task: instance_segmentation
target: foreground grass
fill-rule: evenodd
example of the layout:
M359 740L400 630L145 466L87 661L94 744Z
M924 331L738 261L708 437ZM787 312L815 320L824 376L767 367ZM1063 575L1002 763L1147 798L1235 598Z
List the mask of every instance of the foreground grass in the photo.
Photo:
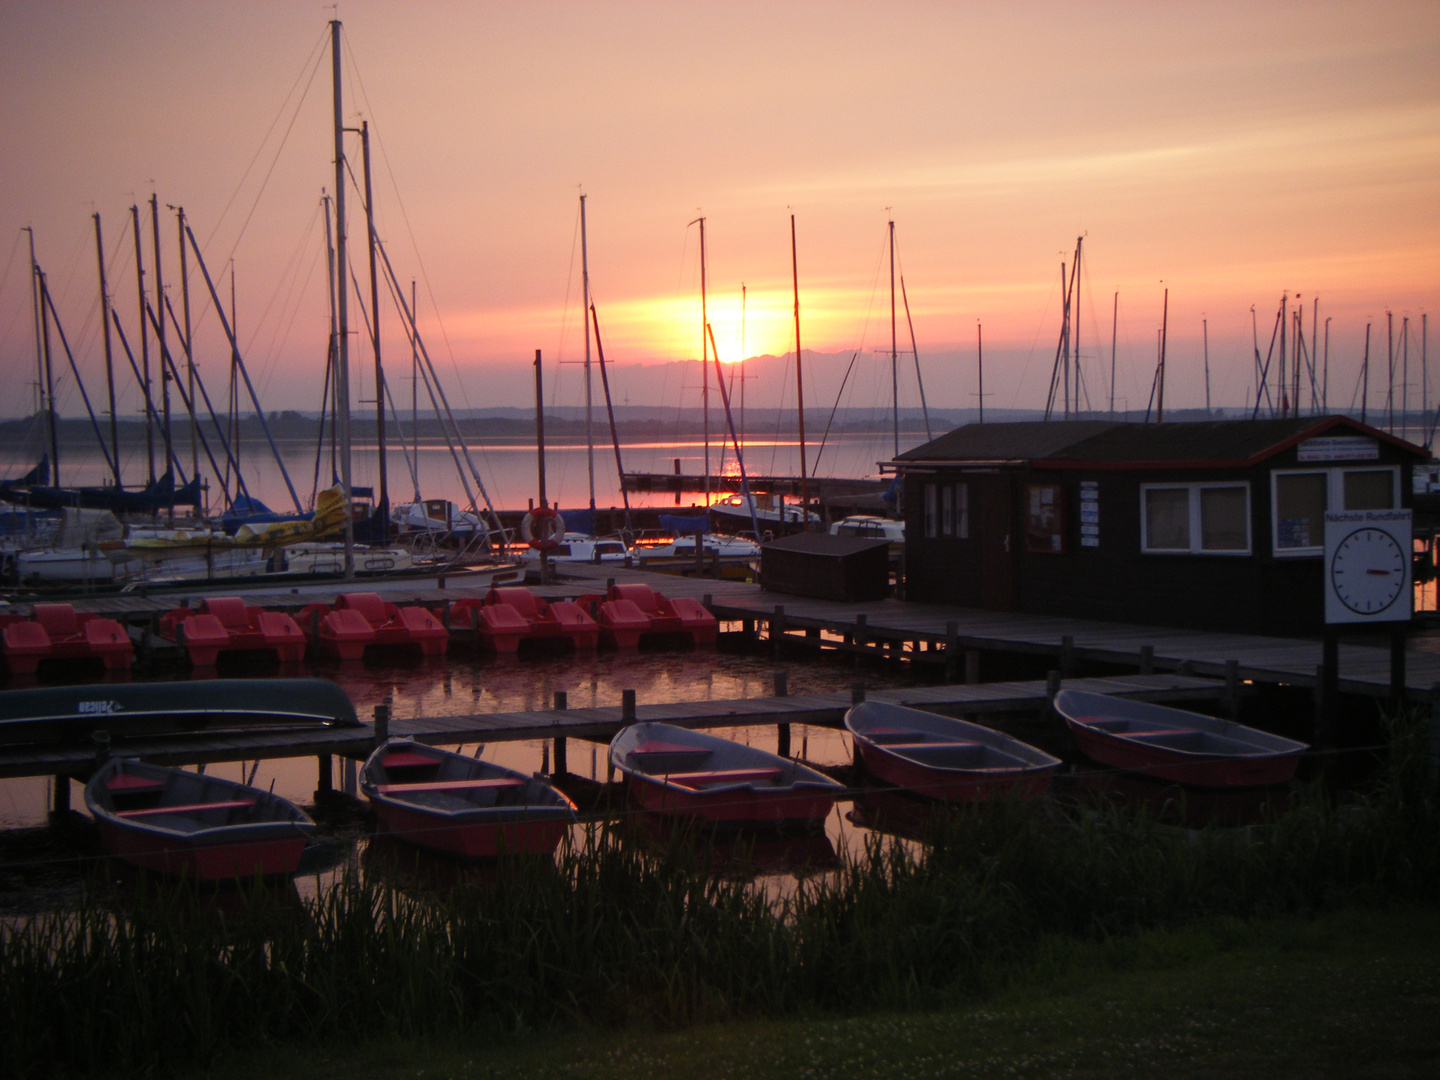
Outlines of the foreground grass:
M393 1040L347 1047L288 1047L272 1053L235 1058L203 1075L207 1080L347 1078L361 1080L513 1077L633 1078L638 1076L769 1077L1066 1077L1164 1076L1169 1080L1218 1077L1389 1078L1440 1076L1440 913L1428 907L1385 911L1345 910L1314 919L1285 918L1147 933L1098 945L1052 941L1040 961L984 1005L968 1004L922 1012L821 1015L774 1021L737 1021L667 1032L637 1029L562 1034L530 1033L503 1039Z

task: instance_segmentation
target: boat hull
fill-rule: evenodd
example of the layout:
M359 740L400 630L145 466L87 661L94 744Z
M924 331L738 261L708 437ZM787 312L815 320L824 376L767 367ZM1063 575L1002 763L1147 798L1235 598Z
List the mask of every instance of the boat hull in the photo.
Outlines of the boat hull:
M550 856L575 820L575 804L546 781L498 765L405 740L389 740L372 754L361 773L361 787L373 807L380 832L394 839L430 851L462 859L489 859L504 856Z
M565 810L520 811L514 819L471 822L441 817L420 808L393 802L373 802L378 829L397 840L432 851L463 859L486 859L509 855L547 855L552 853L571 824L571 814Z
M886 703L867 701L846 712L845 723L866 771L877 779L914 794L938 801L965 803L986 801L1004 797L1035 799L1046 793L1061 762L1043 751L994 729L925 711Z
M837 796L845 789L836 781L798 762L704 733L657 723L641 723L620 731L610 745L610 763L624 776L631 803L655 814L696 820L713 825L792 826L818 827L832 810Z
M1085 756L1101 764L1181 784L1207 788L1260 787L1285 783L1292 779L1307 745L1233 722L1166 707L1109 698L1104 695L1063 691L1056 699L1056 707Z
M296 836L291 829L269 839L218 835L189 843L168 841L145 832L102 821L98 825L102 846L111 856L160 874L193 878L202 881L216 881L264 876L286 876L295 873L307 841L303 834Z

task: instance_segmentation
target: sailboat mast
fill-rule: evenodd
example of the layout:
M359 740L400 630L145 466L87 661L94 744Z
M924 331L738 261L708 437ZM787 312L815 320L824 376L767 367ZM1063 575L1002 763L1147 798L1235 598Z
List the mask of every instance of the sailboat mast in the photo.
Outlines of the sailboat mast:
M798 262L795 217L792 213L791 218L792 248L792 276L794 303L797 386L797 399L801 492L801 517L802 531L809 531L809 509L803 393L803 373L800 322L800 305L798 289ZM896 439L898 444L898 427Z
M745 430L745 378L746 339L747 289L744 282L742 282L742 321L740 371L741 390L740 399L739 442L743 446Z
M47 429L50 446L52 480L55 486L60 487L57 425L58 427L58 414L55 406L52 358L50 340L50 325L46 275L32 259L32 265L35 276L40 305L42 353L43 357L44 399Z
M1204 355L1204 367L1206 398L1206 414L1209 419L1211 412L1211 399L1210 376L1208 361L1208 319L1202 317L1202 328Z
M93 215L95 227L104 351L110 418L111 453L114 481L117 489L121 487L120 462L118 450L118 425L113 364L112 341L110 331L110 311L108 295L100 214L96 211Z
M588 249L586 219L586 197L583 193L580 198L581 249L582 257L582 286L585 317L585 351L584 362L585 420L589 493L589 506L592 511L596 508L595 489L595 470L592 402L591 329L588 315L591 304L588 269Z
M1083 234L1077 240L1073 270L1073 351L1075 375L1075 414L1079 415L1081 378L1080 343L1081 305L1080 303Z
M418 333L412 329L411 336L412 350L412 436L414 443L414 458L416 465L415 501L419 501L421 497L418 482L419 453L418 408L418 385L420 374L419 362ZM412 277L412 295L411 312L418 312L417 304L418 300L416 281Z
M347 265L345 211L345 165L341 70L341 21L332 19L332 68L335 188L336 293L337 323L335 378L335 406L340 449L340 477L345 524L344 539L344 577L348 581L354 577L354 538L351 469L350 397L348 383L348 327L346 271Z
M1115 372L1116 342L1118 323L1118 290L1114 293L1112 313L1112 350L1110 372L1109 403L1109 413L1112 420L1114 416L1115 388Z
M896 325L895 281L894 235L894 221L890 219L888 223L890 286L890 298L892 333L892 426L895 457L899 456L898 387L898 349Z
M151 209L156 301L154 307L157 314L156 325L157 343L161 362L162 432L165 469L170 470L174 459L172 440L171 411L169 384L171 376L163 360L167 351L164 312L164 297L158 209L158 198L153 192L150 204ZM173 518L173 504L170 508L170 514Z
M1364 354L1362 366L1361 423L1366 423L1367 415L1368 389L1370 350L1371 324L1367 321Z
M237 493L240 485L241 453L240 438L238 350L232 346L230 362L229 395L229 408L231 436L230 441L236 479ZM230 325L238 331L238 312L236 300L237 287L234 263L232 258L230 266ZM228 498L228 485L224 486Z
M385 420L385 384L382 360L380 324L380 308L378 300L378 277L375 244L376 236L372 190L370 145L367 120L362 122L361 129L370 286L372 344L374 359L376 395L376 424L378 467L378 516L387 543L389 538L389 514Z
M1160 337L1159 377L1157 403L1157 423L1163 423L1163 405L1165 374L1166 344L1168 325L1168 286L1164 293L1164 299L1162 309L1162 325Z
M983 381L983 324L977 321L977 348L978 390L977 397L979 404L979 423L983 424L983 402L984 398Z
M184 352L187 364L187 389L190 406L190 437L192 456L192 476L199 476L199 463L198 459L199 441L198 420L194 405L196 401L196 375L192 347L191 309L188 287L188 264L184 234L185 218L183 207L177 207L178 234L184 331Z
M702 311L702 425L704 446L703 451L703 483L704 505L708 508L710 504L709 416L708 409L708 367L709 349L707 333L708 325L706 252L705 241L705 217L699 217L701 297Z
M156 482L154 452L154 413L149 358L145 284L144 280L142 235L138 205L132 204L132 230L134 234L141 352L142 390L144 401L147 465L147 484L152 485Z
M35 415L40 416L44 409L43 392L43 358L42 345L41 302L33 233L33 227L27 226L22 229L28 233L31 272L32 309L34 324L34 333L36 360L34 389L35 393Z

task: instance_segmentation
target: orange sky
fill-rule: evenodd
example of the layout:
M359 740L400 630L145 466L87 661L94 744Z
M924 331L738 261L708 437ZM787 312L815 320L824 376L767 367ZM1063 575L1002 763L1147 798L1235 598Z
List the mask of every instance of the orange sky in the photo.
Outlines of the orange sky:
M1113 294L1120 291L1116 403L1144 407L1164 287L1170 287L1168 407L1204 404L1200 320L1208 318L1215 403L1241 406L1251 392L1250 305L1256 306L1264 351L1281 291L1297 292L1331 321L1331 406L1350 405L1366 318L1418 317L1440 297L1440 7L1432 3L1168 4L389 4L346 1L338 10L346 30L347 123L368 119L376 133L378 224L402 278L420 277L422 329L459 405L528 405L533 349L570 361L581 356L576 195L588 193L591 274L610 359L623 366L693 357L699 349L697 215L706 215L712 319L723 357L740 355L740 283L748 285L746 353L791 349L789 214L797 215L804 347L832 354L890 348L884 223L892 216L932 406L973 406L975 321L985 323L987 408L1043 406L1059 324L1058 265L1086 234L1081 336L1092 399L1104 404ZM14 385L33 379L34 349L21 226L34 226L38 252L93 397L101 384L91 212L103 214L116 304L135 335L134 251L122 229L132 200L184 205L216 273L235 256L242 343L267 407L318 407L327 327L318 196L332 184L326 8L298 3L21 3L0 1L0 215L0 363ZM676 381L621 369L619 390L635 403L678 400ZM201 371L220 370L226 354L211 314L196 335ZM172 220L164 220L163 257L172 280L177 260ZM68 378L58 397L67 414L82 408ZM576 379L569 367L550 370L568 394ZM14 394L1 412L23 414L32 402ZM391 356L409 351L387 335Z

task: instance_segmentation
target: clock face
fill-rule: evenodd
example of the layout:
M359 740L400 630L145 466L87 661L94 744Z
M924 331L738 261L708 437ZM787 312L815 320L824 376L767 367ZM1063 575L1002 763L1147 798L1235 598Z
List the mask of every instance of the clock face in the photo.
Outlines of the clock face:
M1406 581L1405 552L1389 533L1376 528L1366 527L1355 530L1344 538L1336 548L1330 567L1331 578L1336 596L1349 610L1362 615L1373 615L1386 609L1400 596Z

